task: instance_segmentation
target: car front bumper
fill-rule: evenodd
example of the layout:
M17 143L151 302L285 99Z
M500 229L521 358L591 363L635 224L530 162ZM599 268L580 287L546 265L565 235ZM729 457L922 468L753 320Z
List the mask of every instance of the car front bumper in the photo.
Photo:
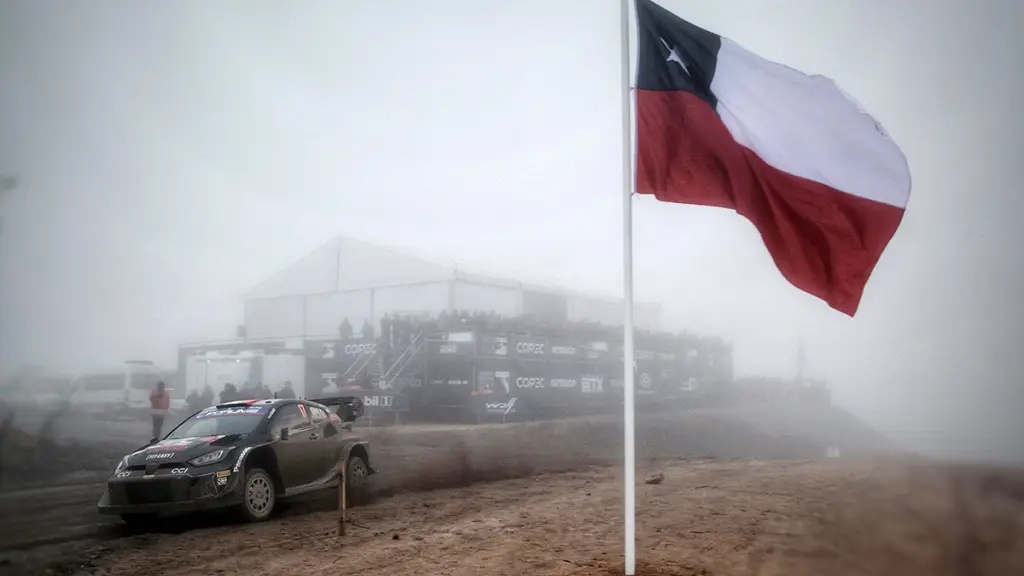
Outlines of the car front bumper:
M242 503L241 474L233 472L230 466L220 469L195 473L195 469L179 473L175 470L163 470L148 475L143 471L133 471L111 478L98 504L98 513L108 515L145 514L153 513L169 515L229 507Z

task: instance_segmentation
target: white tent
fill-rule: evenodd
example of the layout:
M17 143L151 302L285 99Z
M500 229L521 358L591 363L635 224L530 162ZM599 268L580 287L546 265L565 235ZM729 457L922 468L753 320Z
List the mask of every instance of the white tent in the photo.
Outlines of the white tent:
M591 320L619 326L622 318L622 299L587 294L568 289L519 281L494 275L477 273L457 264L412 254L407 250L387 248L339 236L257 286L244 296L246 333L249 338L279 338L335 335L343 318L347 318L357 331L366 320L376 327L384 314L437 314L444 310L491 311L508 316L528 314L572 320ZM660 306L638 303L636 312L637 326L659 328Z

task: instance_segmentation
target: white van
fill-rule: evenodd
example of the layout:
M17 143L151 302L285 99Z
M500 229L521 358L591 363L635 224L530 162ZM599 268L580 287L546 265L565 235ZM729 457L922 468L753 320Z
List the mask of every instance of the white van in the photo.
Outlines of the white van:
M72 398L72 405L77 409L95 413L122 412L137 409L149 409L149 395L155 388L158 381L164 381L172 399L172 403L182 395L175 385L173 378L173 371L159 368L152 361L127 361L122 367L112 370L80 375L76 381L75 392Z

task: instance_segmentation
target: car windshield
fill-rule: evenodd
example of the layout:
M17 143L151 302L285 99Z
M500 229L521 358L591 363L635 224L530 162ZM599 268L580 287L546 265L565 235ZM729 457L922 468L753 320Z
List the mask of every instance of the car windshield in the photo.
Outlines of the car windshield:
M253 432L270 410L271 406L263 405L261 406L248 406L225 408L210 408L203 410L189 418L176 428L166 439L173 439L226 435L233 434L247 434Z

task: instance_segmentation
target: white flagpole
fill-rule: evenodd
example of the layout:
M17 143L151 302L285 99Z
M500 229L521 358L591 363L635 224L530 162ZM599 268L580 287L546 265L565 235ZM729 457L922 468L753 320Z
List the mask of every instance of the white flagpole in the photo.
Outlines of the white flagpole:
M630 10L629 0L621 0L621 78L622 104L623 250L623 272L625 313L624 324L624 389L624 498L625 576L635 576L635 494L636 490L635 449L635 422L634 391L635 361L633 315L632 217L632 200L633 184L632 169L633 161L632 146L630 50L629 38L630 32L629 14Z

